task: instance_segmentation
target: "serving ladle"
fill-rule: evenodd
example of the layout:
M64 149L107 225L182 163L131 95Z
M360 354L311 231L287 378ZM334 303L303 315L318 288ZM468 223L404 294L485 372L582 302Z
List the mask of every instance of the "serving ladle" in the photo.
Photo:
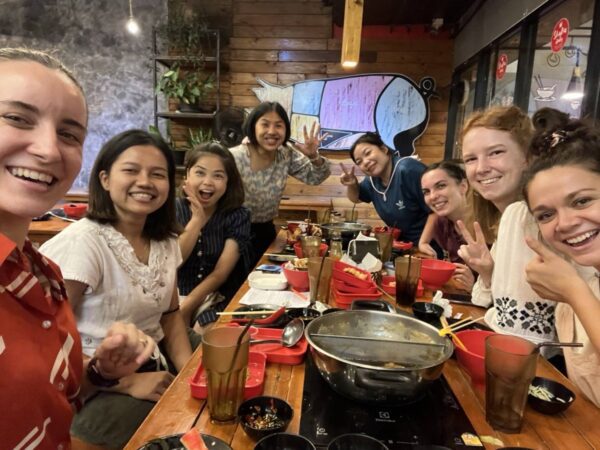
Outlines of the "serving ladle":
M302 337L304 333L304 321L299 318L295 318L288 323L283 329L282 337L279 339L249 340L251 345L255 344L270 343L278 343L285 347L293 347L299 342Z

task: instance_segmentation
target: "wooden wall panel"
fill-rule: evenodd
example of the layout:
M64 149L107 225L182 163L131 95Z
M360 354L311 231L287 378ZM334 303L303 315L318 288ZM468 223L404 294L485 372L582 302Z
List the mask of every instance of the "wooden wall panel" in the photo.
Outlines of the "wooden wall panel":
M443 158L446 128L449 87L452 71L453 41L449 39L407 35L403 37L375 38L363 38L361 48L361 62L355 70L345 70L339 63L341 40L332 37L331 7L323 6L322 0L232 0L232 24L231 37L225 52L229 78L227 88L228 104L250 108L258 104L258 100L252 91L253 87L258 87L257 78L280 85L285 85L304 80L373 72L378 73L402 73L417 82L425 76L434 76L437 84L436 91L439 96L430 98L430 121L425 133L416 143L417 153L426 164ZM347 152L325 152L331 161L332 175L321 186L307 186L292 178L288 182L285 195L306 202L307 208L312 204L333 202L335 207L349 210L353 206L345 197L345 189L339 182L341 171L339 162L349 167L353 164ZM371 205L358 205L356 209L360 218L372 224L379 220ZM292 208L282 204L282 217Z

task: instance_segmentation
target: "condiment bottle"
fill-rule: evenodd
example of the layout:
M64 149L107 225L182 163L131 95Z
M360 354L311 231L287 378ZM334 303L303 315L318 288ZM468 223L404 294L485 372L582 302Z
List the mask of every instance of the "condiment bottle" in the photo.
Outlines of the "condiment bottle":
M329 257L333 258L333 259L337 260L341 259L343 255L342 242L341 235L339 231L333 231L332 236L330 241L329 252Z

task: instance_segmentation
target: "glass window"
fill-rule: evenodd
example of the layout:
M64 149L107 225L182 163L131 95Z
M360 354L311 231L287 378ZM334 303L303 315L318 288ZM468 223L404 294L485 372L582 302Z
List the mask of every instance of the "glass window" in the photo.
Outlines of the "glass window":
M568 113L573 117L580 117L584 82L593 18L594 0L568 0L545 13L540 19L537 32L533 71L528 108L530 114L543 107L552 107ZM552 50L553 44L556 51L561 39L560 28L564 29L565 18L568 22L568 34L563 33L564 46L556 52ZM554 41L552 37L554 32Z
M490 81L491 88L489 105L494 106L508 106L513 104L514 99L515 83L518 65L518 59L520 40L520 31L500 41L496 52L491 52L494 58L491 62L490 66L493 71Z
M460 75L460 82L462 85L462 97L458 99L458 107L455 125L453 152L453 158L460 158L460 151L458 147L458 142L461 130L466 119L474 110L475 90L477 78L477 63L475 62L464 69Z

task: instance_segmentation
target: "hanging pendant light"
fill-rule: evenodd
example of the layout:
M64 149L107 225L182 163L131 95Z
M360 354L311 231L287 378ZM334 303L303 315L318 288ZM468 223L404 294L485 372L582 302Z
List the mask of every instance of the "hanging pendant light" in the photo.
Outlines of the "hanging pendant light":
M356 67L359 61L361 40L362 24L364 0L345 0L345 6L343 30L341 58L342 67L349 68Z
M565 93L560 97L565 100L576 101L582 99L584 95L583 92L583 86L581 74L581 70L579 64L580 51L578 47L576 50L576 64L573 70L573 72Z
M138 35L140 31L140 27L138 23L135 19L133 15L132 4L132 0L129 0L129 19L128 19L126 24L126 28L129 33L133 35Z

